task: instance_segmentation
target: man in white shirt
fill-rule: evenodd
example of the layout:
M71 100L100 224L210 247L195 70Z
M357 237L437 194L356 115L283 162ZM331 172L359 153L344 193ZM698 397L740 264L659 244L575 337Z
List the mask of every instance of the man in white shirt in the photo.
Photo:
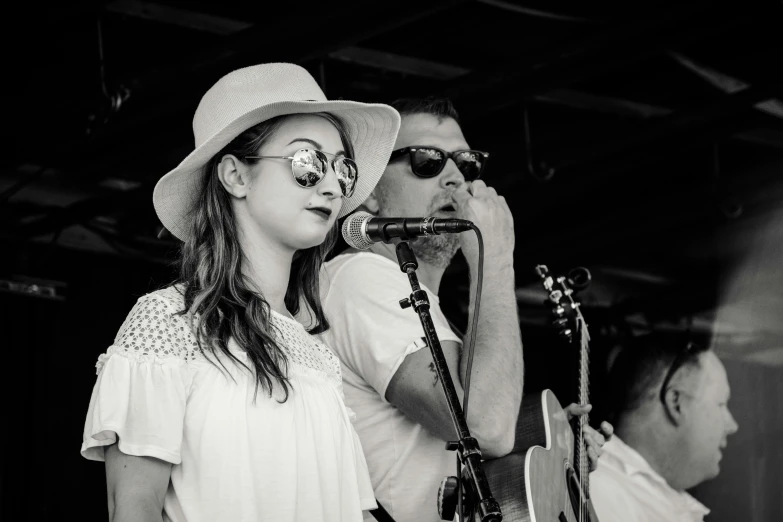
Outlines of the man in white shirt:
M676 335L655 333L633 339L619 354L612 365L609 377L616 435L604 445L600 466L590 477L590 491L596 513L601 522L700 522L710 510L684 491L718 475L719 465L728 436L736 432L738 427L728 408L730 389L724 367L715 354Z
M412 293L406 275L400 271L393 245L378 243L365 252L350 250L327 263L322 300L331 326L323 338L341 359L346 403L356 414L355 426L362 442L377 499L398 522L439 521L436 506L437 489L443 477L456 474L455 453L446 451L444 442L457 438L439 379L417 315L410 309L401 309L399 301ZM513 259L514 241L513 217L503 197L479 179L487 154L470 150L461 130L456 113L448 100L403 100L393 104L403 117L394 152L384 175L363 207L372 214L390 217L424 217L461 218L473 221L484 234L484 278L471 381L470 405L467 421L472 434L479 442L484 458L503 456L512 450L523 388L523 357L516 303ZM476 297L478 243L474 233L428 236L411 243L419 262L417 276L430 301L432 318L460 400L468 359L461 356L462 340L451 329L439 306L438 293L442 277L458 249L462 248L471 274L469 325ZM587 437L592 458L597 458L604 437L591 430ZM584 413L587 409L571 408L572 413Z

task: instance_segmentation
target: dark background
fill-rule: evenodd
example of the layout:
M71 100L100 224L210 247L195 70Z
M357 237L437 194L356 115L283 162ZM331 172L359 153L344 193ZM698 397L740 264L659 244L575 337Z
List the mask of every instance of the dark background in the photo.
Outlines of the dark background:
M191 118L202 93L231 69L267 61L291 61L307 67L331 98L386 102L401 96L448 95L456 102L470 146L492 153L485 180L507 198L515 217L517 294L525 346L527 393L551 387L565 404L576 398L568 362L575 354L554 339L533 266L542 262L561 275L577 265L590 268L594 282L579 297L592 333L594 422L603 417L603 377L611 349L626 336L654 329L680 330L711 343L726 364L732 388L731 406L741 430L729 439L720 476L693 491L713 511L708 522L783 520L783 405L782 287L783 223L778 209L783 198L783 110L780 66L783 5L776 1L753 1L722 7L712 2L627 3L525 0L414 2L328 2L270 6L262 2L196 2L119 0L55 6L31 2L9 6L4 17L3 152L0 158L0 310L5 411L0 496L2 520L106 520L104 466L83 460L78 453L98 355L106 350L136 298L174 278L177 243L161 230L150 200L153 184L192 150ZM447 273L440 292L447 313L458 324L464 324L467 301L466 265L460 260Z

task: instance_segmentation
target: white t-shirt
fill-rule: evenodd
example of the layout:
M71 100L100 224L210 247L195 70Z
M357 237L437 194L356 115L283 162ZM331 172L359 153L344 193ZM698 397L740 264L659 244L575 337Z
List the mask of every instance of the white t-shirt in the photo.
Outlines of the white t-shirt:
M669 486L665 479L655 472L640 454L621 440L618 436L614 435L604 446L598 469L590 474L590 493L596 514L601 522L702 522L704 517L711 511L686 492L675 490Z
M445 450L445 442L435 437L420 425L409 419L385 398L387 386L406 356L423 348L428 349L422 339L424 334L417 314L410 308L402 310L398 302L412 293L407 277L395 262L374 253L363 252L343 254L326 263L322 295L325 311L331 326L323 335L324 340L337 354L342 364L346 404L356 412L355 426L365 452L375 493L381 503L398 522L435 522L439 520L436 504L438 486L445 475L456 475L456 453ZM460 338L452 332L439 306L438 296L422 286L429 296L433 321L439 340L461 342Z
M221 355L225 371L206 359L198 349L188 317L176 314L184 308L184 299L175 286L141 297L120 329L112 346L98 360L98 378L93 390L83 434L82 455L91 460L104 461L104 447L114 443L119 435L119 450L128 455L154 457L173 464L170 483L164 502L164 520L176 522L252 521L333 522L362 521L362 510L376 507L360 442L351 424L351 414L343 402L339 361L324 344L309 335L301 324L277 313L271 315L277 341L288 357L288 375L292 389L286 402L279 403L283 390L277 385L272 398L262 387L257 391L254 374ZM252 368L245 351L232 342L229 346L233 354Z

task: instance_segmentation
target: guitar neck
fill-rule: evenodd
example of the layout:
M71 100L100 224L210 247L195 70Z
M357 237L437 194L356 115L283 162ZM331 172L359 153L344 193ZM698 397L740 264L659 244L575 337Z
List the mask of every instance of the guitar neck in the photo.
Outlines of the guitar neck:
M589 335L585 321L580 312L577 315L577 321L576 330L580 356L579 365L579 404L584 405L590 403L589 394ZM584 440L584 427L589 424L589 415L579 416L577 425L575 429L575 462L577 469L578 478L585 492L589 492L589 461Z
M548 301L552 306L553 323L558 327L559 333L570 341L572 346L578 342L579 354L579 404L584 405L589 404L589 335L587 325L581 313L579 304L573 299L574 289L570 286L578 282L580 289L584 289L590 280L589 270L582 268L572 270L572 278L561 277L553 277L545 265L536 265L536 272L542 281L544 288L548 293ZM575 437L574 444L574 454L567 457L573 457L573 475L568 471L570 485L569 492L574 509L580 522L596 520L589 498L589 461L584 438L584 432L589 423L589 416L582 415L572 424ZM563 510L551 512L546 520L565 520ZM581 492L574 491L572 480L575 474Z

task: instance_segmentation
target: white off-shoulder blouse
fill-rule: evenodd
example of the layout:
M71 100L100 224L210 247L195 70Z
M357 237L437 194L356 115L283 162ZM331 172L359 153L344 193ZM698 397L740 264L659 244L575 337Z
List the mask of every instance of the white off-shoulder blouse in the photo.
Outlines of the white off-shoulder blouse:
M155 457L172 464L171 479L164 503L164 519L175 522L224 521L263 521L338 522L362 520L362 511L376 507L362 448L351 423L352 413L344 406L339 359L323 344L314 338L295 320L273 312L271 316L277 342L286 353L292 390L286 402L278 402L284 395L277 385L271 398L263 388L256 389L255 375L221 354L223 368L210 362L199 350L188 316L177 314L185 308L180 288L172 286L141 297L123 324L112 346L98 359L98 378L93 390L83 434L82 455L91 460L104 461L104 447L119 441L119 449L127 455ZM231 352L252 368L244 351L232 341Z

